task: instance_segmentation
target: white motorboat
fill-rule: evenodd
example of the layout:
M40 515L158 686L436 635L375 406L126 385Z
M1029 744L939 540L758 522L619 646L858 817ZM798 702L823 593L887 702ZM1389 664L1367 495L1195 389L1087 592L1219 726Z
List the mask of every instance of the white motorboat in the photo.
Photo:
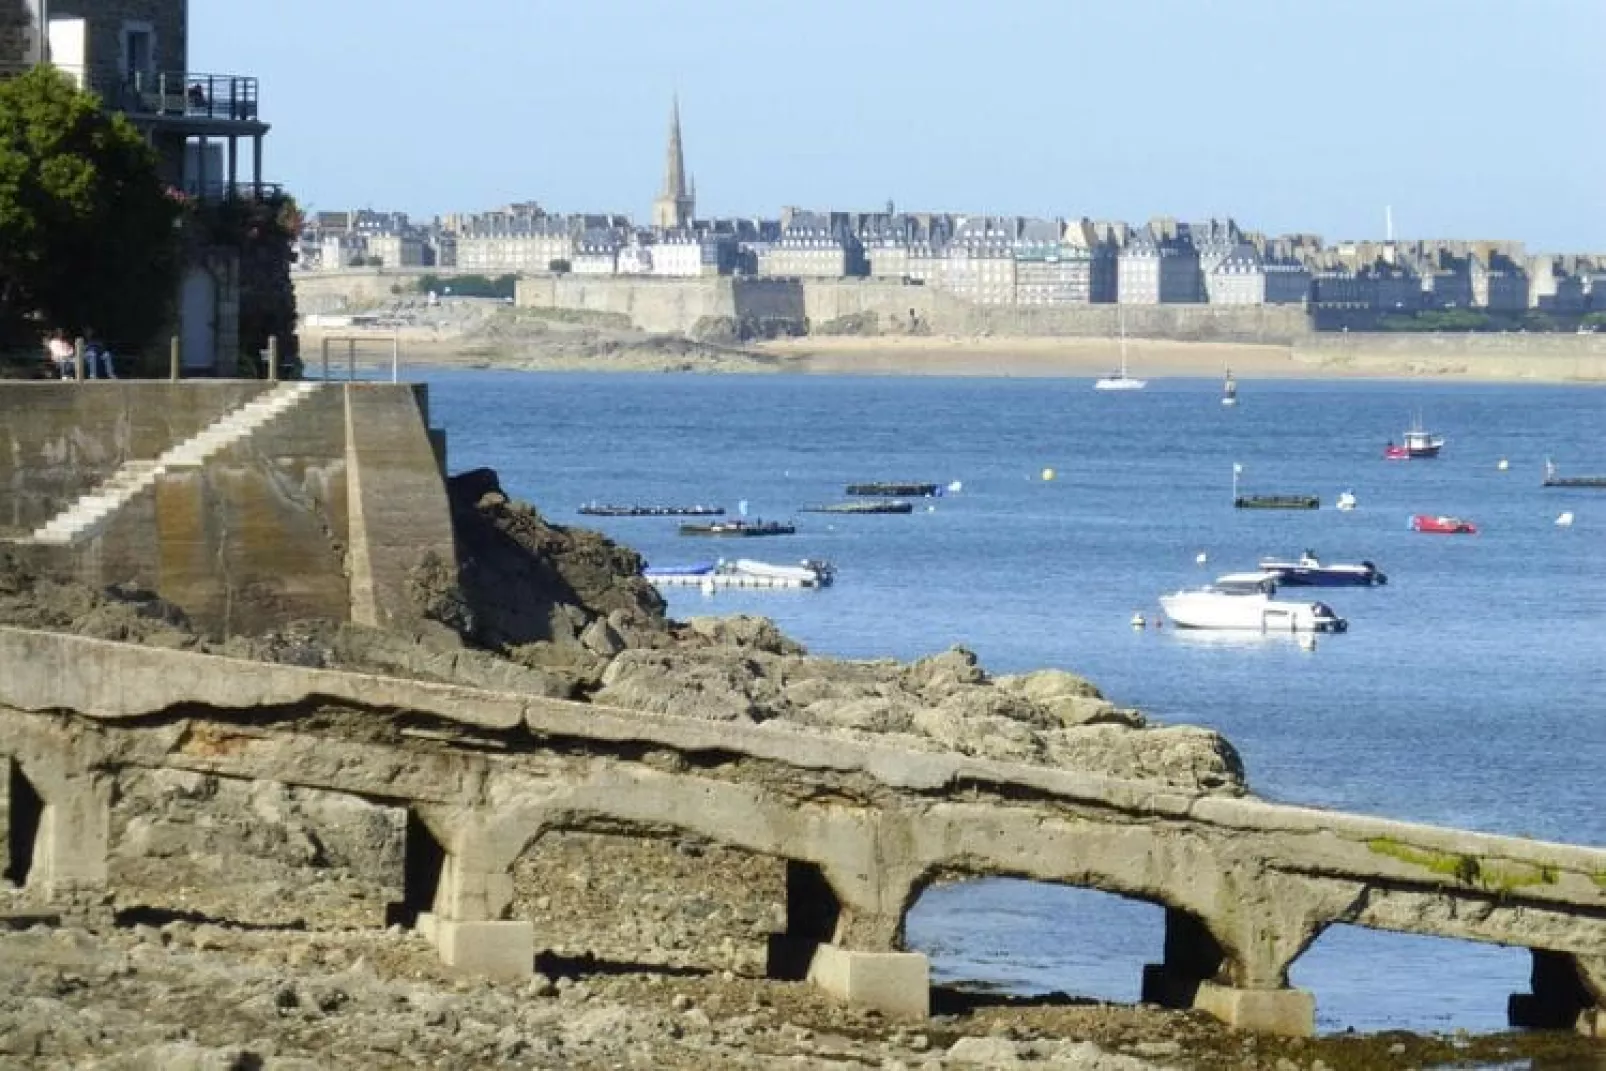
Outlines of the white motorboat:
M834 580L834 567L827 561L805 560L796 565L776 564L746 559L730 562L705 563L681 567L649 568L643 571L645 578L657 587L698 587L706 590L723 589L755 589L764 590L814 588L829 586Z
M1221 403L1224 407L1232 407L1237 405L1237 390L1236 383L1229 368L1226 372Z
M1205 588L1177 592L1160 598L1161 605L1170 621L1179 628L1298 632L1343 632L1348 623L1323 602L1285 602L1272 598L1278 586L1276 573L1255 572L1224 575Z

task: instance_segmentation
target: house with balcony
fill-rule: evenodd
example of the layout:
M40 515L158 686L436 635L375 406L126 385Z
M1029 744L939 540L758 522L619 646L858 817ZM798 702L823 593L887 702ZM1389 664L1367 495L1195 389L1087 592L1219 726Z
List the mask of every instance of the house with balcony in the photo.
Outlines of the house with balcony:
M171 186L207 204L243 198L262 200L279 192L263 179L263 142L270 128L261 116L258 80L251 76L213 73L191 67L188 51L187 0L52 0L27 4L28 24L0 41L0 76L47 62L99 97L106 109L122 114L155 150L163 179ZM240 248L220 245L215 237L188 251L177 303L182 359L186 374L233 374L239 360L242 284Z

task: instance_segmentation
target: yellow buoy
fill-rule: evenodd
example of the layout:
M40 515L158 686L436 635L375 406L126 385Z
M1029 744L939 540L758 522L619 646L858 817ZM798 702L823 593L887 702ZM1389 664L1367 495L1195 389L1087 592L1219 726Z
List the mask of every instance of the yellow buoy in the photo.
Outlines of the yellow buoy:
M1041 477L1043 481L1051 481L1055 479L1056 474L1054 469L1050 467L1046 467L1042 470Z

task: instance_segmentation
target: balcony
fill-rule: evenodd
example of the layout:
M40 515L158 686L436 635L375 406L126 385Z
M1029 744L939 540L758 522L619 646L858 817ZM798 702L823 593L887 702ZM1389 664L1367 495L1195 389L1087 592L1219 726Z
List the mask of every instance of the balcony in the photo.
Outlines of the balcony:
M119 71L93 68L80 72L68 70L84 88L99 95L108 108L124 114L136 122L174 123L193 128L193 133L248 134L267 130L260 119L258 78L190 72L123 73ZM244 131L236 125L258 128Z
M269 128L260 118L259 83L255 77L191 72L123 72L115 68L56 65L82 88L98 95L108 109L123 114L140 126L163 126L203 136L251 136L265 134ZM27 70L27 65L0 64L0 78L15 76Z

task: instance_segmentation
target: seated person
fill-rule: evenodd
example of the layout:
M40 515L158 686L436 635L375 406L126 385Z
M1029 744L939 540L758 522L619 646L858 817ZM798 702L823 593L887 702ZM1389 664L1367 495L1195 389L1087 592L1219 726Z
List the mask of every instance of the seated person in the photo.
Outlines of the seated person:
M109 349L98 339L93 330L85 328L85 378L117 378L113 363L113 356Z
M59 378L66 380L75 378L75 348L71 342L67 340L65 332L61 328L52 332L45 345L47 357L52 363Z
M207 111L209 104L208 96L202 84L197 82L189 86L187 93L187 98L189 106L192 111Z

